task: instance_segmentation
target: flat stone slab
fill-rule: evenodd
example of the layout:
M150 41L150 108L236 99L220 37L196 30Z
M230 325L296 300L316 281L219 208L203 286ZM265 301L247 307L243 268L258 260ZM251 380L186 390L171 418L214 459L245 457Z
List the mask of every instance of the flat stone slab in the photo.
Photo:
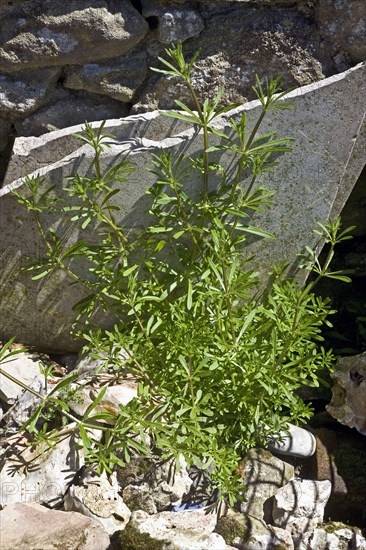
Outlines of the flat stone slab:
M294 137L293 151L283 158L275 172L264 179L263 184L277 190L271 211L256 215L252 222L276 234L276 240L254 242L247 252L255 257L253 267L265 274L274 262L286 261L294 272L298 264L298 254L303 252L305 245L321 248L318 237L312 233L318 221L324 223L331 217L339 215L365 163L366 126L365 117L366 69L363 63L345 72L291 92L288 96L294 100L294 109L285 113L271 112L261 129L262 133L276 129L279 136ZM88 173L92 159L90 150L71 135L81 127L73 127L36 138L20 138L16 140L13 157L8 173L7 184L0 192L0 284L2 289L0 301L0 340L15 336L17 340L45 349L74 350L80 346L69 337L70 324L74 316L71 307L84 296L76 286L70 287L63 274L58 273L34 283L20 269L24 264L26 255L38 257L43 255L43 246L28 213L19 206L10 192L13 188L21 189L23 175L37 172L43 176L46 185L56 185L56 193L60 194L67 176L77 171L81 174ZM105 130L117 137L103 159L104 167L120 159L128 152L136 168L118 197L119 205L118 222L131 226L144 223L148 200L145 191L153 183L153 175L145 170L151 166L151 154L170 148L175 154L183 151L188 155L197 155L202 149L202 140L186 125L155 112L106 122ZM255 100L236 110L247 112L249 125L253 125L259 114L260 105ZM64 220L49 214L47 224L60 232ZM228 117L224 117L217 122L219 128L229 131ZM70 243L78 237L74 225L70 232ZM199 184L192 179L190 184L192 190ZM220 151L216 158L227 164L228 160L220 157ZM108 318L103 320L105 325L109 324Z

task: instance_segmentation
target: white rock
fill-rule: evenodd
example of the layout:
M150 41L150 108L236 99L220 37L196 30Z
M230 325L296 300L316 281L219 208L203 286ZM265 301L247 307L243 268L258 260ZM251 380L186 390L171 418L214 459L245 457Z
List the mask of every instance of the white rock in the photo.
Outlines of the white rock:
M280 437L268 441L267 447L270 451L285 455L299 457L310 457L315 453L316 447L316 440L313 434L302 428L289 424L288 425L288 429L289 433L285 432L281 433Z
M226 537L226 542L238 548L248 550L266 550L274 548L286 548L286 550L293 550L294 547L291 535L288 531L271 525L267 525L263 520L253 516L239 513L229 509L226 515L219 519L216 528L216 532Z
M126 379L121 381L118 385L110 386L107 389L103 397L95 408L93 409L92 414L105 413L111 413L114 418L110 418L103 419L103 422L113 425L120 412L119 404L126 405L137 396L137 382L133 379ZM97 389L87 386L86 386L75 394L75 401L67 402L71 410L81 416L83 416L88 407L90 406L97 397L101 391L101 389L95 390Z
M36 408L42 400L32 392L24 390L18 397L15 402L7 412L3 416L3 420L4 432L7 434L19 432L19 427L28 420ZM44 392L44 377L35 377L32 382L30 382L28 386L39 394Z
M93 518L100 522L109 535L112 535L115 531L124 529L130 519L131 513L119 494L119 487L114 474L108 480L105 473L100 476L94 475L82 476L78 485L71 485L64 498L64 509L67 511L76 511Z
M332 388L332 398L331 402L326 408L329 413L342 424L358 430L361 434L366 435L366 352L355 356L345 357L339 359L334 371L333 376L335 384Z
M77 361L73 371L78 373L80 375L86 374L89 375L96 375L97 371L102 369L105 363L102 359L97 359L93 358L88 355L83 356Z
M101 356L100 358L94 358L87 354L82 354L76 362L73 372L80 374L80 378L84 378L88 376L92 376L100 372L105 368L108 363L108 357L106 354L105 359ZM129 358L128 353L124 349L120 349L114 352L114 357L119 364L122 369L126 360Z
M366 550L366 540L357 528L342 526L337 527L336 522L323 527L317 528L310 532L305 533L299 542L298 550L350 550Z
M83 456L82 451L76 449L74 440L70 435L65 437L55 448L50 448L45 445L42 453L39 446L37 449L14 447L12 456L5 462L1 471L1 481L0 504L5 505L18 502L28 503L33 502L47 503L53 506L61 502L68 485L83 464Z
M244 548L246 550L267 550L270 548L286 548L286 550L293 550L294 547L291 534L286 530L267 525L256 518L251 518L251 529L246 539L240 544L240 548Z
M154 2L144 2L142 11L144 18L153 17L157 18L159 22L158 29L158 35L160 43L169 44L183 42L189 38L199 35L204 28L204 21L198 11L183 6L182 9L169 7L160 7Z
M275 542L275 546L273 547L284 548L287 550L294 550L294 544L290 533L286 530L272 525L268 525L268 529L270 530L273 535L273 538Z
M163 512L150 516L145 512L141 511L137 511L132 514L130 522L127 527L121 534L121 547L127 549L131 537L134 541L136 545L141 537L141 544L146 542L146 537L150 537L152 544L155 540L161 542L163 548L174 548L174 550L224 550L226 546L225 541L219 534L213 533L216 523L216 515L212 514L206 515L203 511L197 510L190 511L175 512Z
M330 496L331 490L331 484L329 480L321 481L294 479L277 491L274 497L273 510L273 519L276 526L284 528L290 532L295 541L299 541L304 533L318 526L323 521L324 509Z
M180 468L178 473L173 460L161 463L153 461L140 482L126 485L123 490L123 498L125 502L131 510L143 510L151 514L162 511L168 506L173 506L180 503L184 495L188 493L193 481L189 476L184 458L180 455ZM122 479L123 473L123 468L119 478Z
M332 533L327 533L324 529L320 528L315 528L314 530L304 533L299 541L298 550L311 550L316 548L316 550L340 550L338 537Z
M42 364L41 360L34 354L23 352L12 357L6 362L2 362L0 365L1 369L28 386L37 380L41 381L42 385L44 385L44 377L41 373L40 368ZM0 398L8 404L13 404L18 397L23 393L23 388L7 378L4 374L0 374Z

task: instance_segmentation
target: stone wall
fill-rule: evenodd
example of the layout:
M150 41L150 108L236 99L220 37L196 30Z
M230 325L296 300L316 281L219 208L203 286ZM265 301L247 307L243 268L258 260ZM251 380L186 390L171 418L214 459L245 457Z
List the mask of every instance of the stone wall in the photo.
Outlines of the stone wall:
M14 136L38 136L49 131L89 121L118 118L159 108L172 108L175 98L185 99L185 90L149 69L158 64L157 58L171 42L183 41L188 56L201 47L195 78L200 92L213 94L222 83L226 86L225 101L240 101L254 98L251 88L256 72L263 75L281 74L285 87L303 86L345 70L366 58L365 21L364 0L154 0L14 0L10 1L0 0L0 164L4 165Z

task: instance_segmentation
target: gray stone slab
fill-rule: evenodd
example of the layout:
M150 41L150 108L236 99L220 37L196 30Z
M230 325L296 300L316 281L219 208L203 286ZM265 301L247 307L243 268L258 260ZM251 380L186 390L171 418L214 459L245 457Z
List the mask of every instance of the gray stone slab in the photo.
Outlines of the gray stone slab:
M363 145L365 138L365 65L361 64L348 71L299 89L289 94L295 103L293 111L285 113L271 112L261 132L277 129L279 136L289 136L295 139L292 152L283 158L277 170L262 183L277 190L271 211L253 222L276 234L277 240L252 242L249 252L255 255L254 267L266 272L273 262L287 261L294 272L298 264L297 254L303 251L305 245L322 247L312 232L318 221L323 222L340 213L366 161ZM37 138L21 138L16 141L13 158L8 174L7 185L0 193L0 282L2 290L0 297L0 338L4 339L14 335L20 340L40 347L74 350L79 346L70 340L69 329L73 314L70 306L83 296L75 286L70 287L64 276L58 273L37 283L30 280L20 269L26 255L42 255L43 246L28 215L16 202L10 192L13 187L21 188L23 175L38 170L48 184L56 185L56 193L60 193L66 176L76 172L87 173L91 162L91 152L71 135L81 127L74 127ZM136 168L118 197L120 202L119 222L129 225L142 224L146 221L144 213L149 203L144 191L153 183L153 175L145 171L151 164L151 153L166 149L193 155L201 150L201 140L186 126L155 112L106 122L106 130L117 137L102 160L105 167L128 153ZM255 122L259 112L258 102L251 102L239 109L247 111L250 126ZM45 222L60 232L64 221L50 213ZM78 237L74 226L68 230L71 243ZM223 128L229 128L225 117L217 124ZM199 183L192 180L190 184L192 189Z

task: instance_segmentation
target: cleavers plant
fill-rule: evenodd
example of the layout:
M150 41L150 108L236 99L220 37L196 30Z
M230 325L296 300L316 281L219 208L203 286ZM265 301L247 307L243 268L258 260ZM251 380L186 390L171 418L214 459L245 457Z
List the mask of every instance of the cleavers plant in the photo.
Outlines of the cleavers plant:
M96 133L88 123L77 137L93 148L93 176L73 175L64 190L73 198L73 206L63 206L48 189L42 193L42 180L37 176L26 179L27 197L15 191L18 200L32 212L45 246L45 257L28 265L36 280L61 269L74 281L86 287L87 296L75 306L74 335L84 340L84 348L92 356L104 360L104 370L134 373L139 381L138 398L122 407L112 426L102 424L109 414L94 414L92 405L82 419L75 418L71 429L79 434L88 460L97 463L100 470L111 471L116 463L124 465L136 453L157 453L163 457L183 455L188 463L211 469L212 486L232 504L242 489L237 476L238 463L248 450L285 430L288 422L303 423L311 416L311 407L303 402L296 391L303 385L318 386L321 372L331 369L333 354L322 347L321 329L331 311L329 300L313 295L314 282L302 286L285 276L283 268L276 268L268 279L269 289L262 293L264 275L252 271L246 250L248 237L273 238L269 233L251 224L251 213L266 209L274 193L260 182L268 181L280 155L290 150L290 139L277 137L275 132L259 135L261 124L269 110L287 110L292 106L280 92L278 79L257 81L255 92L261 104L261 113L252 130L248 131L246 113L232 114L230 135L218 130L213 121L239 105L220 106L223 88L213 101L198 99L191 77L197 54L187 63L180 44L167 50L167 57L157 71L185 82L192 97L194 110L177 100L178 110L163 113L193 125L202 135L203 153L193 158L164 151L152 157L152 170L156 180L149 190L151 223L144 230L132 232L118 223L118 208L112 201L134 165L127 159L107 171L103 171L102 155L111 138L103 133L103 123ZM84 230L93 223L99 239L90 242L85 238L68 247L63 238L42 225L42 212L59 208ZM337 220L319 228L322 237L329 245L329 255L324 266L319 265L316 255L309 248L303 267L316 272L319 277L334 277L347 280L341 273L331 273L329 265L335 244L350 237L348 230L342 232ZM44 428L43 411L47 406L47 396L28 424L34 434L51 437L57 432ZM92 327L91 317L98 308L108 312L115 326L107 330ZM229 172L224 162L213 161L220 153L235 162L235 170ZM89 268L85 278L74 267L81 259ZM103 431L103 440L93 437L95 422ZM199 189L190 189L191 176L202 184ZM61 410L71 417L68 407L62 401Z

